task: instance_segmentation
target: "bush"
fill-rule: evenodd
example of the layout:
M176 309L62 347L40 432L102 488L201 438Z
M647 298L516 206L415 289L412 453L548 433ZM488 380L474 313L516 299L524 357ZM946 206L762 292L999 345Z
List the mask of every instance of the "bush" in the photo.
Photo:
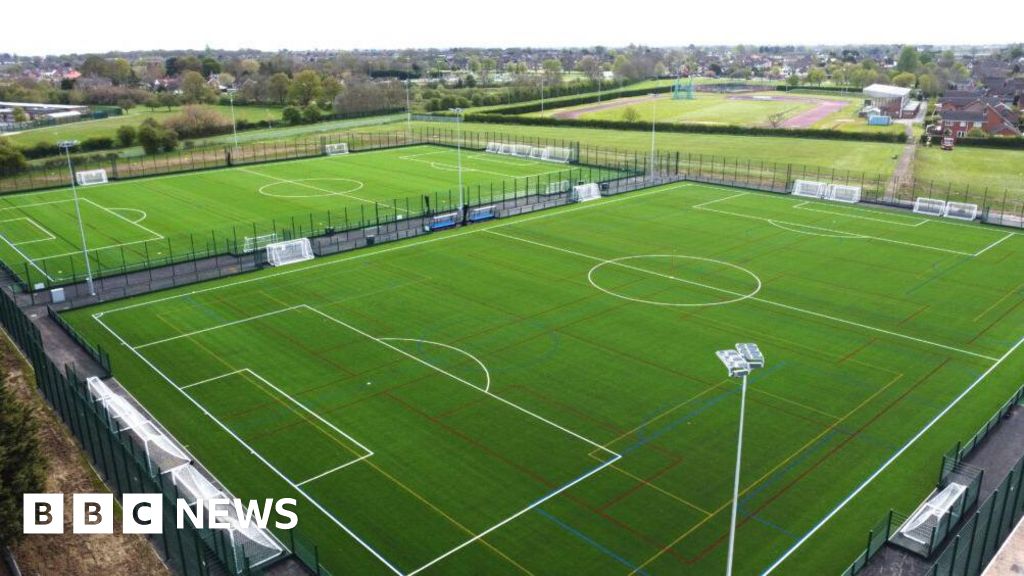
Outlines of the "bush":
M302 113L299 108L292 106L286 106L282 111L282 118L287 124L294 125L302 124Z
M80 149L86 152L102 150L109 150L114 148L114 139L110 137L93 137L82 140L80 144Z
M227 118L214 110L199 106L185 106L180 113L164 120L164 127L175 132L180 138L187 139L228 133L232 132L231 123Z
M130 125L121 125L116 131L116 139L121 147L130 147L135 143L137 131L135 127Z
M0 175L7 176L16 174L25 170L28 166L27 161L23 152L9 143L6 139L0 139Z
M302 112L302 118L307 123L315 123L321 121L321 110L313 103L311 103L305 107Z
M28 148L23 149L22 151L25 157L31 160L55 156L61 154L61 151L57 145L53 143L39 142Z
M137 137L138 142L147 154L155 154L161 151L169 152L175 150L178 144L178 134L173 130L162 126L154 120L148 119L142 123L138 130Z

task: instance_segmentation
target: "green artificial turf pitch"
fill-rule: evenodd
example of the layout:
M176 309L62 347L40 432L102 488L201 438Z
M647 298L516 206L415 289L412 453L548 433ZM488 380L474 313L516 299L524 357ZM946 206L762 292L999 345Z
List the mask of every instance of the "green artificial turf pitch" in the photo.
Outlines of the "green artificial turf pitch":
M186 258L194 249L200 254L225 252L228 245L244 246L244 238L291 230L296 237L331 226L340 229L421 214L425 208L423 196L431 196L433 210L443 210L458 203L458 158L456 149L432 146L420 146L126 181L79 188L81 210L93 273L100 276L131 268ZM0 258L30 285L41 283L56 285L86 276L72 190L61 190L9 195L0 199ZM469 149L462 154L466 201L478 202L524 194L527 188L546 190L548 182L608 179L611 171L485 153Z
M299 531L319 544L320 561L335 574L719 574L724 566L739 403L739 384L729 379L713 352L747 340L760 344L768 364L750 378L736 560L738 574L759 574L795 545L778 574L839 573L862 549L868 531L892 507L909 513L934 485L942 453L972 433L1018 387L1024 354L1014 354L1024 319L1020 236L1010 231L896 212L695 184L676 184L507 220L501 220L247 276L72 312L64 315L85 337L110 349L116 377L237 496L299 498ZM968 388L971 392L875 478L874 473ZM835 515L828 513L870 477L872 481Z

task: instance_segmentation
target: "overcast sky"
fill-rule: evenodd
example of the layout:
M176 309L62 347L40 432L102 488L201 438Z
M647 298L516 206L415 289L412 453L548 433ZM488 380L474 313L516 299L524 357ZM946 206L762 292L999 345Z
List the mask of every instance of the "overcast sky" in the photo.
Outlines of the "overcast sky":
M467 0L313 0L294 2L242 2L183 0L155 3L113 1L85 3L68 0L49 0L42 13L21 2L8 5L0 35L0 51L28 55L151 49L253 48L271 50L457 47L562 46L622 46L632 43L656 46L684 46L690 44L845 44L850 43L983 44L1023 42L1024 5L1018 0L989 0L983 10L941 0L903 0L888 4L837 2L826 0L748 0L625 2L562 0L471 1ZM952 12L960 14L951 21L945 17ZM22 8L28 12L21 18L17 14Z

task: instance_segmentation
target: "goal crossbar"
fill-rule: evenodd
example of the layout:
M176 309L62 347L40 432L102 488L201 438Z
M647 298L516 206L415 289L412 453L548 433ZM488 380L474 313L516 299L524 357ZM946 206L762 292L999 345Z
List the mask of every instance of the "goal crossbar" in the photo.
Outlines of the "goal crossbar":
M271 243L266 245L266 254L268 264L275 267L312 260L314 256L309 238L300 238L298 239Z
M75 177L76 183L80 186L87 186L107 183L108 181L106 170L102 169L79 171L75 173Z
M349 154L349 148L347 143L331 143L324 146L324 153L329 156L345 154Z

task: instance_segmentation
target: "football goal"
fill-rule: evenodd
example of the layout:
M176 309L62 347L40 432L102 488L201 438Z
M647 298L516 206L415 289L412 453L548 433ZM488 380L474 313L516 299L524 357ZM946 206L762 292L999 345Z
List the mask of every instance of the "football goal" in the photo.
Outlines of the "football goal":
M76 183L81 186L87 186L99 184L103 184L108 182L107 174L104 169L96 169L94 170L80 171L75 173Z
M946 203L943 216L951 218L968 221L973 221L977 216L978 208L977 204L951 201Z
M820 182L801 180L796 180L793 187L792 194L796 196L815 198L824 198L828 192L829 186L826 182Z
M919 214L939 217L944 215L946 210L946 202L942 200L924 197L920 197L915 200L913 208L913 212Z
M861 187L857 186L852 186L835 184L830 186L826 198L834 201L848 203L859 203L861 196Z
M271 233L269 234L253 236L245 236L242 251L244 253L250 253L264 248L269 244L276 242L278 239L277 233Z
M572 149L564 147L556 147L548 146L550 147L545 147L544 160L553 162L568 163L572 160Z
M349 153L348 143L332 143L325 145L324 150L325 155L329 156L345 154Z
M502 149L502 144L498 142L488 142L486 146L485 151L489 153L497 153L495 154L501 153Z
M587 183L573 187L573 199L577 202L584 202L601 198L599 183Z
M311 260L315 257L314 256L309 238L301 238L297 239L272 243L266 245L267 260L270 265L276 267Z
M569 180L562 180L548 183L545 193L549 195L567 192L571 189L571 185Z

